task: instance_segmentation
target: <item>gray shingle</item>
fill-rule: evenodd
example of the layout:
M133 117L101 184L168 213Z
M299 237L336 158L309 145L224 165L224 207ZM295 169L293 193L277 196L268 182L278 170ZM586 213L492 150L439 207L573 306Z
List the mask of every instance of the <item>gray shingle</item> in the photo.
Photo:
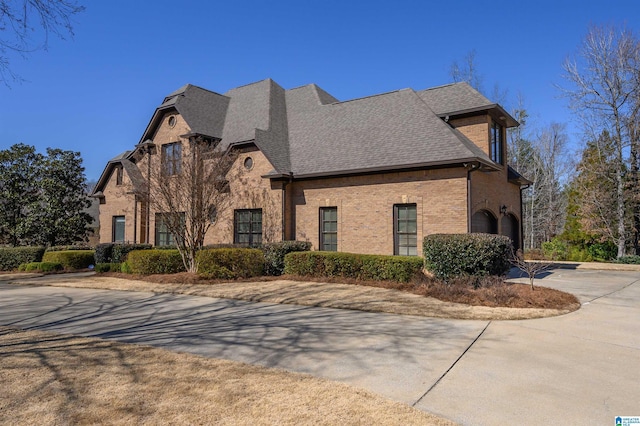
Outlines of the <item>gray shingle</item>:
M495 105L466 82L460 82L428 89L417 92L418 94L436 114L440 115L469 110L485 108L489 108Z
M228 110L223 133L223 141L227 143L255 140L255 129L268 130L269 126L270 96L270 88L272 80L268 79L251 84L235 88L225 93L230 99Z
M458 83L416 92L406 89L359 99L341 102L314 84L286 90L270 79L261 81L232 89L222 95L191 85L185 85L165 98L148 127L145 135L157 124L164 110L174 108L182 115L193 132L221 138L223 147L242 142L253 141L274 166L273 174L290 174L297 176L340 174L368 170L386 170L478 160L487 164L493 164L485 153L462 134L445 123L438 115L462 111L497 107L466 83Z
M186 85L184 91L174 96L175 102L175 107L188 124L192 132L214 137L218 138L222 138L228 106L230 101L228 97L219 94L196 86Z
M463 160L479 159L490 164L489 158L475 145L440 119L413 90L408 89L345 102L321 105L316 102L314 91L307 86L287 92L287 105L292 171L295 176L341 173L352 171L377 170L409 167L422 165L451 163Z

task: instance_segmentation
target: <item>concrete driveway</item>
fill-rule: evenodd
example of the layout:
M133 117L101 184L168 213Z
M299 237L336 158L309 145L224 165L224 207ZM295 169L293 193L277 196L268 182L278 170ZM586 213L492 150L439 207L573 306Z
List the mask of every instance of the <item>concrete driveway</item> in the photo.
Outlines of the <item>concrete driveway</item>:
M0 324L27 329L39 329L157 346L172 350L242 361L307 373L363 387L391 398L469 425L526 424L612 424L616 415L640 415L640 272L554 270L537 284L572 291L584 305L579 311L560 317L535 320L501 322L445 320L307 307L258 303L175 295L47 287L23 287L0 283Z

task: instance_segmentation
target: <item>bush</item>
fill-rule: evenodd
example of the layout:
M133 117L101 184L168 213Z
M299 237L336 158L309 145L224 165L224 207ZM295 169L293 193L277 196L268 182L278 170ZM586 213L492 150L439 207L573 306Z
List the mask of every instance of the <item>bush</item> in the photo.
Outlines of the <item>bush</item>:
M64 246L53 246L46 248L46 252L55 251L60 251L79 250L93 250L93 248L89 246L85 245L66 245Z
M367 280L385 280L403 282L408 282L422 271L423 261L420 257L371 255L331 252L294 252L286 255L284 273L306 276L323 277L340 277Z
M435 234L425 237L423 241L423 252L426 269L440 279L449 279L453 277L465 275L481 276L490 275L502 275L510 270L510 258L512 247L511 241L508 237L491 234L473 233L475 234Z
M115 244L112 251L112 256L109 262L116 263L120 263L126 261L128 255L131 251L138 250L151 250L152 246L149 244Z
M262 275L264 268L264 256L262 251L258 249L242 248L220 248L216 249L204 249L197 253L198 273L202 276L208 278L230 279L239 278L247 278Z
M128 253L126 262L122 264L122 272L124 272L125 264L131 273L148 275L153 274L169 274L173 273L184 272L185 268L181 257L178 250L172 250L145 249L141 250L135 250Z
M128 274L131 274L132 272L131 268L127 262L123 262L122 264L121 262L121 267L120 272Z
M5 248L0 248L0 271L7 271L16 270L22 264L42 261L42 258L45 251L45 247L9 247Z
M615 263L626 264L640 264L640 256L634 255L631 255L627 256L623 256L617 259Z
M62 264L65 269L75 270L80 269L86 269L91 265L95 264L94 251L92 250L71 250L69 251L58 251L46 252L43 256L43 262L53 262Z
M104 243L96 245L95 252L95 257L96 265L101 264L110 263L112 260L112 255L114 243Z
M609 241L598 243L590 244L587 249L589 254L594 260L603 261L609 261L615 259L617 255L617 246L613 243Z
M121 264L119 263L96 263L95 267L95 271L100 273L103 272L121 272Z
M50 272L63 270L63 265L59 263L53 262L30 262L32 263L21 264L18 270L28 272L32 271L41 272Z
M590 253L588 249L577 247L571 247L568 249L568 253L565 259L569 261L580 262L590 262L594 260Z
M567 260L568 256L568 252L566 244L556 237L550 241L542 243L541 247L546 259L553 260L559 260L557 261Z
M120 263L125 261L128 253L134 250L144 250L153 248L150 244L132 244L110 243L105 243L96 245L95 256L96 263Z
M311 242L293 241L281 241L283 242L268 243L263 245L261 248L264 254L265 265L264 269L266 274L275 276L283 274L285 266L284 258L288 253L295 252L309 251L311 248Z

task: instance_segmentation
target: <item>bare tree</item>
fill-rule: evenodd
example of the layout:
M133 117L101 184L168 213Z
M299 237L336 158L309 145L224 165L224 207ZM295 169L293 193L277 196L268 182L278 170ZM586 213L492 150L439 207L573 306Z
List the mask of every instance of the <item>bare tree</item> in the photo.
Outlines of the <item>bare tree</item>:
M581 120L589 139L594 140L606 129L610 134L614 145L616 210L618 258L626 253L626 238L629 226L625 218L625 210L628 202L625 190L625 168L627 164L626 150L630 145L628 129L630 119L637 115L637 108L634 115L634 102L640 87L639 69L640 47L637 39L629 30L606 27L592 26L584 38L577 60L567 59L564 65L565 77L571 86L563 89L565 95L569 98L571 106Z
M150 209L157 212L163 223L172 236L188 272L198 272L197 252L202 248L206 234L219 216L229 207L228 184L226 176L235 158L235 154L229 150L224 150L219 147L216 140L197 135L187 135L182 137L186 142L179 145L181 151L163 152L161 156L161 164L149 166L149 187L136 195L147 202Z
M518 252L512 252L510 260L511 264L519 269L526 274L530 282L531 290L534 291L534 280L538 274L545 271L551 267L551 263L539 261L526 261L523 254L521 250L516 251Z
M7 84L20 79L10 68L9 53L15 53L24 57L29 53L39 49L47 50L50 33L62 38L74 35L71 21L71 17L85 10L84 6L79 6L76 0L0 0L0 52L0 82ZM40 39L36 40L32 37L38 33L42 34Z
M567 138L564 124L556 123L551 123L534 134L530 131L517 130L509 134L509 163L533 183L523 193L523 212L524 240L526 248L538 248L543 241L548 241L562 231L566 206L566 197L563 189L570 166L566 159ZM526 124L527 116L526 109L521 107L514 112L516 117Z
M467 83L480 92L482 92L482 86L483 78L478 69L477 65L475 48L466 54L461 63L454 61L450 68L450 75L454 82L465 82Z

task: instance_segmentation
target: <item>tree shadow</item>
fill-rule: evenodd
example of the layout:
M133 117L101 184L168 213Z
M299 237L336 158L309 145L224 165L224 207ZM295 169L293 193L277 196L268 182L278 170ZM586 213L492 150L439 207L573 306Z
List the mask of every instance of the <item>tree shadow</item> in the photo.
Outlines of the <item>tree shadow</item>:
M293 305L283 305L170 294L155 294L136 292L49 288L40 287L38 294L8 295L1 301L0 324L27 330L42 330L153 346L179 352L186 352L214 358L221 358L306 373L362 386L393 399L411 402L424 391L424 387L436 381L475 338L487 322L482 322L415 317Z

